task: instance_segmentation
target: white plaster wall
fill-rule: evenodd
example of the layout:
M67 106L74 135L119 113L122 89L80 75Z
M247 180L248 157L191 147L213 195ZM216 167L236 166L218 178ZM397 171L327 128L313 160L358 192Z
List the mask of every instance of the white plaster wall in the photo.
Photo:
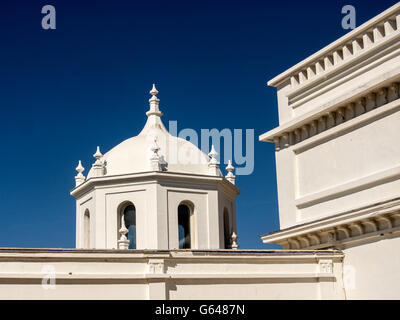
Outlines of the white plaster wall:
M297 193L299 197L316 192L357 179L381 171L392 168L397 165L400 158L400 148L397 142L400 140L400 130L398 130L398 124L400 124L400 110L394 113L381 118L372 119L372 122L351 128L350 132L342 132L336 135L329 140L315 145L310 148L298 153L296 157L297 165L297 174L299 182Z
M337 251L301 251L297 252L289 251L237 250L229 253L225 250L199 251L184 250L143 252L138 250L121 251L105 250L69 250L57 249L29 251L2 249L0 253L0 299L186 299L344 299L342 280L342 254ZM50 274L44 268L49 266L53 268L55 277L55 287L46 289L42 285L43 278ZM321 269L321 261L328 262L331 266L329 270Z
M80 198L77 202L76 209L76 248L85 248L84 235L84 215L87 209L90 215L90 247L95 249L96 245L96 226L95 203L95 192L91 192L86 194Z
M360 244L342 249L345 254L344 263L344 282L347 299L400 299L400 257L398 249L400 245L400 237L386 237L381 240Z
M357 117L327 130L290 147L277 146L276 158L280 219L281 229L340 212L377 201L387 200L395 195L398 184L383 177L386 170L396 170L400 153L398 126L400 122L399 111L383 116L372 117L361 125L357 124L350 131L348 126L351 122L357 123ZM394 6L362 26L321 50L270 82L277 90L279 117L279 127L270 131L263 139L270 141L290 132L299 126L326 115L327 111L334 111L378 89L399 81L400 69L400 58L399 25L396 30L385 29L385 35L381 39L375 29L373 44L364 43L365 47L361 51L355 47L350 54L346 48L357 38L367 39L368 34L378 22L388 28L387 19L395 19L398 14L399 6ZM300 80L300 84L291 86L291 76L300 76L299 71L307 73L315 67L317 62L331 55L335 56L338 50L344 55L334 65L322 71L314 70L308 76L308 80ZM312 140L316 141L321 135L327 138L299 150L299 145L307 145ZM369 113L378 113L380 107L358 117L370 117ZM357 183L364 184L361 189L357 190ZM371 177L382 172L382 177ZM366 191L368 182L372 190ZM345 126L348 131L344 132L340 128ZM334 135L326 137L333 131Z
M387 104L309 138L286 148L282 146L280 150L276 152L276 158L279 204L280 218L280 228L284 229L295 225L372 204L381 201L386 201L397 196L400 183L400 168L398 162L400 155L400 132L398 128L400 121L400 99ZM379 73L374 77L379 78Z
M219 226L220 242L219 247L223 249L225 244L224 233L224 208L228 209L229 217L229 232L232 233L233 231L237 234L236 218L235 197L232 195L227 193L220 189L219 198Z
M128 181L119 180L115 182L108 180L91 188L89 192L77 197L77 248L83 248L83 215L86 209L90 208L91 218L91 248L102 249L117 249L119 236L118 229L118 215L121 205L125 203L134 203L136 210L136 223L137 249L178 249L178 225L177 210L180 203L185 201L194 204L194 220L193 227L194 234L193 249L217 249L223 247L223 229L221 217L223 206L227 206L231 214L232 223L236 231L236 222L235 199L238 192L226 186L230 182L224 181L205 181L199 182L195 180L188 183L178 178L163 177L162 181L153 178L132 180Z
M235 299L248 300L269 299L273 300L302 299L319 299L318 284L316 280L295 281L289 280L274 281L246 280L237 279L227 283L223 280L203 281L184 280L175 282L172 290L169 291L170 299L175 300L187 299L188 300L214 299L219 300L231 300Z
M110 281L103 283L91 283L88 281L81 281L77 283L63 283L60 281L57 285L56 289L52 289L44 290L40 284L36 283L27 284L25 281L18 283L12 283L2 284L2 289L0 289L0 300L86 300L134 300L147 299L148 293L148 284L142 281L138 282L117 283L117 281Z
M362 207L386 201L398 197L398 190L400 190L400 179L398 177L393 180L379 182L376 186L370 186L365 189L347 192L343 194L335 196L331 199L326 199L316 204L298 210L296 216L298 222L308 222L317 219L330 216L346 211L356 210Z
M380 118L373 118L368 122L354 127L349 131L336 133L331 139L321 141L298 153L294 159L295 201L291 211L295 213L289 225L308 221L311 219L324 217L397 197L400 184L400 168L398 162L400 155L400 146L397 142L400 138L400 132L397 128L400 121L400 111L399 110Z

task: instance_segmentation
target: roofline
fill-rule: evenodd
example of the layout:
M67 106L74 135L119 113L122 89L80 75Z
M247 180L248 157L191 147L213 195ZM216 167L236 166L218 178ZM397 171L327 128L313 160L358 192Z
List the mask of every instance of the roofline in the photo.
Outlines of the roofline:
M383 86L387 85L393 81L399 81L400 66L395 68L394 68L392 72L386 74L387 78L383 79L382 74L368 82L368 89L362 88L347 93L338 98L333 99L324 104L317 107L278 126L260 135L259 136L259 141L266 142L274 142L274 138L281 136L282 134L290 132L307 124L311 121L316 120L328 112L335 111L338 107L350 103ZM382 106L360 116L353 118L355 122L358 123L380 115L380 114L388 112L390 110L398 108L400 100L396 99L383 105Z
M364 219L368 217L374 217L379 216L400 208L400 197L375 203L355 209L343 212L330 216L325 217L315 220L292 226L287 228L262 235L259 236L263 243L274 243L296 236L332 227L346 223L350 223Z
M326 55L330 53L339 46L343 45L356 37L360 34L366 31L378 22L384 19L393 14L396 10L400 8L400 2L399 2L376 16L372 18L360 26L338 39L295 65L272 79L266 83L270 86L276 87L293 73L301 71L303 69L311 63L323 59Z
M99 182L107 182L140 178L156 179L159 178L167 178L192 179L204 181L213 181L222 183L233 191L237 194L240 194L240 189L235 185L228 181L224 176L220 176L197 174L183 173L167 171L160 172L158 171L150 171L146 172L138 173L115 175L96 177L91 177L83 183L77 186L70 191L70 193L73 197L77 195L91 186Z
M87 249L65 248L16 248L0 247L0 260L8 254L12 254L17 261L19 256L14 254L31 254L33 258L42 259L44 254L48 257L55 255L61 258L60 254L65 254L64 258L68 259L68 255L72 255L77 254L81 255L85 254L93 255L94 260L100 255L114 255L123 258L148 258L149 256L156 257L158 256L166 258L202 258L206 257L211 259L214 257L219 258L222 254L226 259L230 256L235 257L241 256L243 259L247 256L261 256L261 258L266 256L285 256L289 255L304 256L311 255L315 257L316 254L323 256L326 255L334 255L343 256L342 250L335 249L317 250L313 249L309 250L305 249L298 250L276 249L240 249L236 250L232 249L169 249L165 250L151 249L129 249L125 250L109 249ZM80 256L74 255L78 258ZM89 257L85 255L85 258Z

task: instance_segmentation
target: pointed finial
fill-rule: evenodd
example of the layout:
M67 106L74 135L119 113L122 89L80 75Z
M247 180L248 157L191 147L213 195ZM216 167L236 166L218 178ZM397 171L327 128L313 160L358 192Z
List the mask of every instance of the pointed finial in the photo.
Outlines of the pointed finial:
M78 186L84 182L85 182L85 176L81 173L85 170L81 163L81 161L80 159L78 165L75 170L79 173L75 176L76 186Z
M78 172L78 176L80 173L81 175L84 170L85 170L81 163L81 160L79 160L78 165L75 170Z
M212 145L211 150L208 155L211 158L210 161L217 161L216 158L218 154L216 151L214 147L214 145Z
M228 172L228 174L224 177L233 184L235 184L235 175L233 173L234 167L232 165L231 160L229 160L226 169Z
M101 159L103 156L100 150L99 146L97 146L97 148L96 152L93 156L96 160L92 167L93 169L93 175L96 177L103 176L105 171L105 168L104 163Z
M98 160L103 156L101 152L100 151L99 146L97 146L97 148L96 153L92 156L97 160Z
M151 90L150 89L150 93L152 96L149 100L150 105L150 109L146 113L147 116L155 115L159 117L160 117L164 114L159 110L159 104L160 100L156 95L160 92L156 89L155 84L153 84L153 86Z
M218 156L218 154L215 149L214 146L215 145L212 145L210 153L208 155L210 158L208 164L209 169L209 173L212 175L219 176L221 175L219 168L219 163L216 157Z
M159 93L155 86L155 84L153 84L153 86L150 92L151 95L154 96L155 96Z

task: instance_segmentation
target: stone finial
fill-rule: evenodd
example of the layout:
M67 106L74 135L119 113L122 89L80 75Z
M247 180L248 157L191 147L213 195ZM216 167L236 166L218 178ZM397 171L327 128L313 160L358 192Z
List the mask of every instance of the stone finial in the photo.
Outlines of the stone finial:
M229 160L226 169L228 172L226 176L224 177L233 184L235 184L235 175L233 173L234 167L232 165L231 160Z
M212 145L210 153L208 155L210 158L208 164L209 172L211 175L220 176L219 167L220 164L217 159L218 154L215 149L214 146L215 145Z
M150 92L150 93L152 96L156 96L159 92L156 88L154 83L153 86Z
M103 156L101 152L100 151L99 146L97 146L96 152L93 156L96 160L96 162L100 160L99 159Z
M78 165L75 170L79 173L75 176L76 186L78 186L83 183L85 182L85 176L81 173L85 170L81 163L81 160L79 160Z
M157 137L155 137L153 141L153 144L151 148L152 154L151 159L150 157L151 169L153 171L162 171L162 167L161 158L158 153L160 149L160 148L157 143Z
M218 163L219 164L216 158L218 155L218 154L215 149L214 146L215 145L212 145L211 150L208 155L210 157L210 161L208 162L212 163L216 163L214 164Z
M95 177L102 176L104 175L104 163L102 160L103 155L102 154L100 151L99 146L97 146L97 148L96 152L93 156L96 160L92 167L93 169L93 173Z
M231 236L231 247L233 250L237 250L239 247L239 246L237 242L238 237L237 234L233 231L232 235Z
M120 239L118 241L118 249L122 250L126 250L130 247L129 246L130 241L128 240L126 235L128 234L129 230L126 228L124 219L124 215L121 215L121 227L119 230L120 235Z
M155 115L160 117L164 114L159 110L159 104L160 100L156 95L160 92L156 89L155 84L153 84L153 86L151 90L150 89L150 94L153 96L149 99L150 107L150 108L148 112L146 112L147 117L148 116Z

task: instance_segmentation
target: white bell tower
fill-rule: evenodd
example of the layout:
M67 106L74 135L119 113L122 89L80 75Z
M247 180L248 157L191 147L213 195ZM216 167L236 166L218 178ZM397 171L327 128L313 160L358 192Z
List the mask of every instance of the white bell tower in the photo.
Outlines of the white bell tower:
M235 185L234 169L230 161L227 167L228 174L225 179L220 170L216 152L213 145L209 154L205 154L189 141L173 136L167 131L161 119L163 114L159 109L158 91L153 84L146 124L138 136L127 139L103 155L98 147L94 155L95 161L86 178L83 174L84 169L80 161L77 169L76 186L70 193L76 200L76 248L114 249L226 249L238 249L235 200L240 191Z

